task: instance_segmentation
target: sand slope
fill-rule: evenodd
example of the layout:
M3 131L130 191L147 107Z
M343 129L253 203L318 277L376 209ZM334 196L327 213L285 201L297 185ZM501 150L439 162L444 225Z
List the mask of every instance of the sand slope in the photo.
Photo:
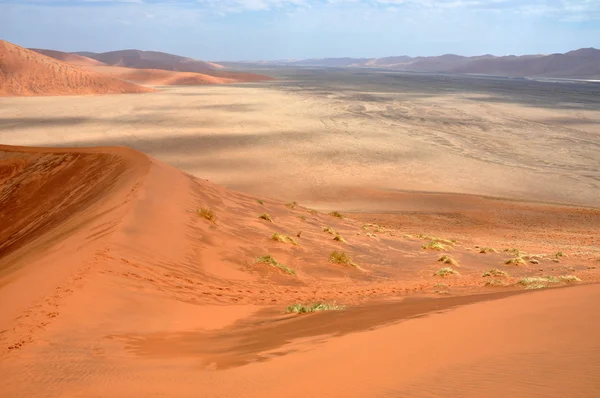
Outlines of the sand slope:
M222 65L156 51L124 50L101 53L101 54L85 52L80 53L111 66L139 69L150 69L147 75L140 73L131 73L132 76L140 81L150 81L155 80L168 82L173 81L178 85L200 84L220 82L249 82L271 80L270 77L258 74L234 71L224 71ZM211 76L221 80L212 80L205 77L187 74L159 73L157 70L194 73Z
M4 41L0 41L0 95L7 96L50 95L98 94L121 93L140 93L153 91L152 89L143 87L117 79L86 70L80 67L68 64Z
M425 377L443 368L432 359L433 352L454 370L455 387L467 382L468 362L496 360L491 368L503 377L481 385L495 391L509 391L502 385L518 379L521 393L540 393L541 379L519 380L520 374L507 370L506 361L521 352L545 352L540 361L531 358L526 366L555 371L557 362L577 363L583 377L576 390L568 379L546 379L542 387L587 394L596 386L597 318L586 308L597 300L598 288L570 288L508 303L433 317L369 332L368 328L411 316L524 291L515 282L523 275L560 275L567 272L544 254L536 266L510 267L503 264L508 253L478 254L462 243L448 244L447 252L459 260L460 275L441 279L432 274L443 265L436 260L441 253L421 249L424 239L398 231L341 219L269 198L258 199L191 176L133 150L122 148L65 149L12 147L2 146L0 154L0 205L2 209L0 227L0 302L4 303L0 318L0 370L6 381L0 388L0 396L118 395L237 396L327 395L361 396L388 391L415 391L425 381L432 396L447 392L448 384L426 381ZM505 287L484 288L499 295L374 305L372 299L438 296L440 290L457 296L481 291L488 279L480 277L483 270L497 266L509 272ZM283 309L289 304L319 300L334 301L352 307L346 312L308 317L282 316ZM597 271L585 257L573 256L560 260L585 282L599 281ZM268 253L297 273L293 276L254 260ZM360 268L327 262L333 249L349 253ZM407 363L402 351L438 346L415 363ZM491 320L483 339L467 324L487 316ZM284 373L314 380L290 391ZM299 245L274 241L270 238L274 231L295 237ZM548 323L564 325L560 332L540 339L541 327L546 332ZM196 208L214 209L216 223L197 216ZM330 341L316 337L349 332L364 332ZM336 241L323 227L332 226L347 242ZM490 336L505 336L501 345L487 345ZM516 326L498 329L502 319L513 319ZM471 343L480 348L466 356L459 356ZM468 388L469 397L480 395L483 387ZM314 363L327 364L315 379ZM569 340L570 344L548 353L548 348ZM589 334L578 336L584 321ZM273 223L257 217L268 212ZM559 311L552 311L552 302L562 303ZM342 352L351 353L347 360L340 362ZM337 382L347 374L354 375L343 383Z
M212 84L219 84L235 82L235 79L214 77L206 74L190 72L182 72L154 69L139 69L111 66L94 66L89 69L125 80L140 84L153 85L189 85Z
M53 50L31 48L30 50L34 51L41 54L58 60L69 64L88 67L89 66L95 66L104 65L103 63L94 59L80 55Z

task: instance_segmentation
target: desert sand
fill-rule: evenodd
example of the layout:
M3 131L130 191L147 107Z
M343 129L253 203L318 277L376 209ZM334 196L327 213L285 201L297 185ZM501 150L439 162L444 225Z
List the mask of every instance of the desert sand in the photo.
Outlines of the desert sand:
M108 76L93 72L79 66L72 65L4 41L0 41L0 89L0 96L60 95L89 94L144 93L153 91L152 89L130 83Z
M88 69L101 73L116 77L120 79L140 84L156 86L172 86L191 85L214 84L222 84L236 82L234 78L222 78L200 73L186 72L179 72L166 70L152 69L139 69L111 66L100 66L89 67Z
M377 75L300 71L272 83L187 87L160 87L157 92L134 96L0 98L0 144L0 172L0 371L3 375L0 396L251 396L538 397L556 396L593 397L600 389L597 301L600 297L600 212L598 198L598 109L586 86L566 85L551 98L555 85L533 82L524 87L488 80L456 81L408 75ZM286 306L317 302L340 305L345 309L312 314L285 314ZM351 256L345 264L329 261L334 250ZM282 267L256 261L270 254ZM274 232L292 238L282 242L272 239ZM202 209L213 210L214 218L197 213ZM452 273L442 277L441 268L452 268Z
M41 49L30 49L30 50L69 64L87 67L94 66L100 66L104 65L103 63L94 59L80 55L53 50Z

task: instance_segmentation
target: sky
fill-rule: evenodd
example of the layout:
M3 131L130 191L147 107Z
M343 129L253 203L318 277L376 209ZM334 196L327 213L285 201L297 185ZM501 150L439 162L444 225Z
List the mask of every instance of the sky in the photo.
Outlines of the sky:
M25 47L43 48L64 51L86 51L101 52L124 49L156 50L205 60L222 61L295 59L337 57L429 56L450 53L465 55L493 54L498 55L545 54L568 51L584 47L600 47L600 0L0 0L0 38Z

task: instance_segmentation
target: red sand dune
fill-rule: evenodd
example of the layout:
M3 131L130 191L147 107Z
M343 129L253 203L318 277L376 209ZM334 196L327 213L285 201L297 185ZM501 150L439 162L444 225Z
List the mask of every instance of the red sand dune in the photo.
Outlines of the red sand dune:
M103 63L94 59L79 55L75 54L52 50L42 49L38 49L30 48L30 50L41 54L58 60L69 64L87 67L92 66L97 66L104 65Z
M219 84L235 82L237 80L226 78L220 78L201 73L185 72L181 72L153 69L139 69L110 66L96 66L90 68L91 70L113 76L123 80L130 81L138 84L155 85L190 85L213 84Z
M68 64L26 49L5 41L0 41L0 96L56 95L95 94L130 93L140 93L154 91L149 88L143 87L84 69L80 67Z
M138 69L165 70L176 72L189 72L212 76L222 79L227 79L222 82L253 82L273 79L267 76L252 73L220 70L224 66L217 64L161 52L133 50L122 50L104 53L82 53L107 65L114 66ZM203 78L188 76L186 77L176 78L176 80L182 79L187 81L202 80Z
M563 288L531 293L515 283L523 276L575 274L583 283L600 281L597 259L586 253L571 252L559 259L552 253L539 253L537 263L511 267L503 262L514 255L503 252L480 254L470 242L448 243L444 253L421 248L430 238L407 236L403 230L359 223L267 198L258 199L201 180L127 148L58 149L0 146L0 303L0 372L5 380L0 387L1 396L355 396L403 395L408 396L592 396L600 384L598 366L600 321L594 309L600 293L597 285L570 287L565 283L553 282ZM330 300L350 307L347 311L301 316L282 315L286 305ZM459 275L442 278L432 274L443 265L437 258L446 252L458 260ZM482 271L498 267L511 275L500 278L504 286L487 287ZM348 253L359 267L330 263L327 258L334 249ZM254 260L266 253L296 272L295 276ZM274 231L294 237L298 245L271 240ZM198 207L215 211L215 223L196 214ZM336 241L324 227L332 226L347 242ZM589 231L599 233L600 223L593 224ZM273 223L257 217L268 212Z

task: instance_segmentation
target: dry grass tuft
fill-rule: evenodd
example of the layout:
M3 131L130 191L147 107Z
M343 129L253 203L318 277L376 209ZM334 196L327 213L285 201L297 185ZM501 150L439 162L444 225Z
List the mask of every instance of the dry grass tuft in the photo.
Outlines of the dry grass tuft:
M565 275L563 276L559 276L558 278L561 282L568 283L577 282L581 282L581 279L573 275Z
M359 266L358 265L352 262L352 260L350 256L344 252L338 251L334 251L330 254L329 258L329 262L336 264L340 264L347 265L355 267Z
M216 216L213 210L212 210L208 208L200 208L196 210L197 215L206 219L214 223L216 223Z
M265 255L258 258L257 257L256 263L262 263L279 269L287 273L294 275L296 275L296 271L286 266L281 264L274 259L271 255Z
M453 269L448 267L444 267L434 273L434 276L438 276L445 277L451 275L460 275L459 272Z
M447 264L457 266L458 264L458 262L448 255L443 255L437 260L444 263L445 264Z
M436 250L442 251L447 249L447 246L446 246L442 243L438 241L432 241L428 243L423 245L422 246L423 249Z
M316 303L311 305L295 304L287 307L285 313L292 313L301 314L321 311L342 310L346 307L332 303Z
M329 215L339 218L344 218L344 217L340 212L336 211L333 211L329 213Z
M345 239L338 233L336 233L333 239L333 240L344 243L347 243Z
M497 253L497 250L493 248L488 247L484 247L479 250L479 253L485 254L488 253Z
M269 222L273 222L272 219L268 213L265 213L263 214L258 217Z
M259 204L264 206L264 201L260 199L257 199L257 201Z
M485 286L488 287L502 287L507 286L507 283L501 280L497 280L494 279L486 281Z
M294 208L298 205L296 201L292 201L294 202L285 203L287 204L285 206L291 209L296 209Z
M516 248L507 248L509 249L505 249L502 251L510 253L516 256L517 257L521 257L523 253L520 250Z
M333 235L336 235L337 234L333 228L328 226L329 227L324 227L323 230L325 232L327 232Z
M285 243L292 243L292 244L297 246L298 245L297 241L293 238L289 236L275 232L271 237L271 239L277 241Z
M497 269L490 269L483 274L482 277L491 277L489 276L498 277L506 277L510 276L505 272Z
M518 266L522 265L526 265L526 262L520 257L516 257L506 260L505 263L507 265L514 265Z
M309 213L313 215L317 215L318 213L318 211L313 209L307 209Z

